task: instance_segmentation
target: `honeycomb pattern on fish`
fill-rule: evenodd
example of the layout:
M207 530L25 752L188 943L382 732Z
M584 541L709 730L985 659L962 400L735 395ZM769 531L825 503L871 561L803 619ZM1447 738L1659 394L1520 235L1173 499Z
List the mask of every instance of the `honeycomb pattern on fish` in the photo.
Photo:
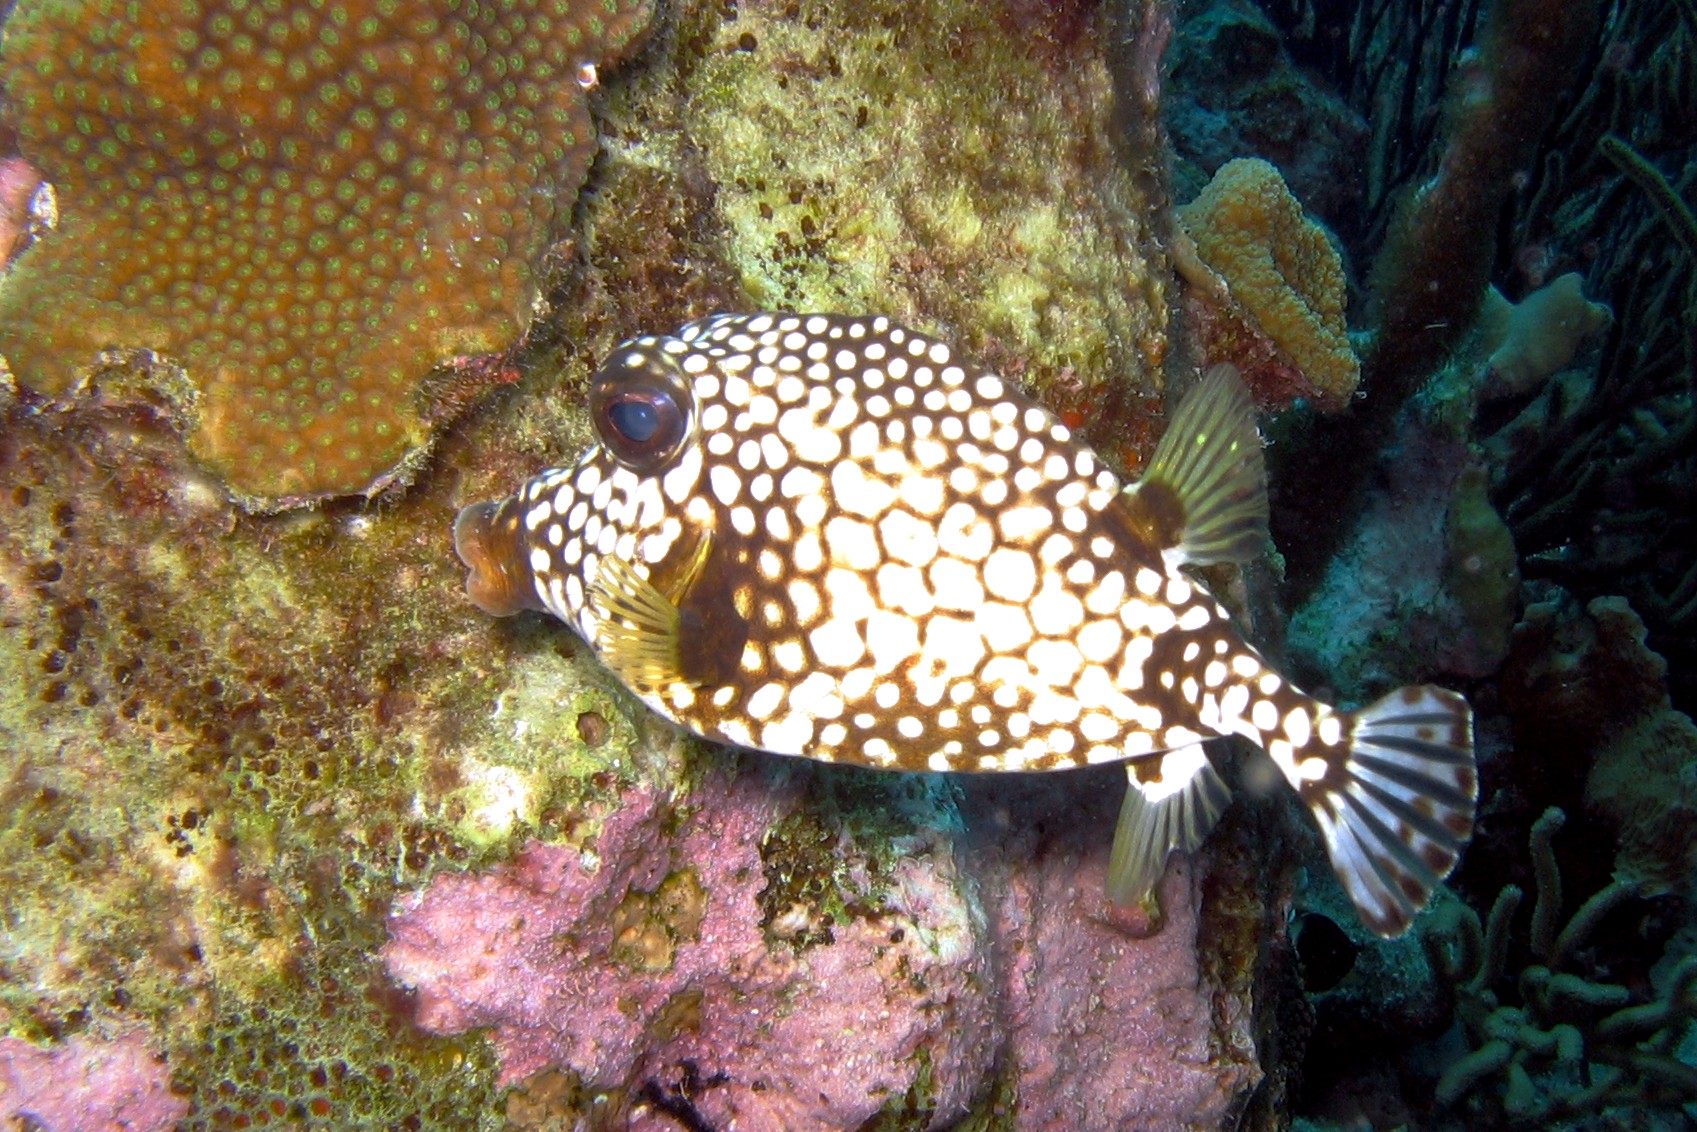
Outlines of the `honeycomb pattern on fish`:
M1241 733L1265 748L1316 813L1344 883L1374 930L1400 931L1450 867L1470 831L1475 790L1470 714L1461 698L1437 688L1406 689L1361 712L1338 711L1288 684L1236 632L1227 613L1182 567L1258 554L1264 541L1265 499L1258 439L1246 395L1229 369L1212 374L1179 412L1144 481L1128 487L1046 409L938 341L883 319L819 315L720 315L620 345L592 382L591 406L600 443L573 466L541 472L507 500L465 508L454 532L474 601L494 614L541 608L574 626L618 676L653 708L707 738L788 755L901 770L1037 772L1132 759L1110 885L1119 899L1137 896L1157 879L1168 851L1198 844L1229 797L1200 746L1210 736Z

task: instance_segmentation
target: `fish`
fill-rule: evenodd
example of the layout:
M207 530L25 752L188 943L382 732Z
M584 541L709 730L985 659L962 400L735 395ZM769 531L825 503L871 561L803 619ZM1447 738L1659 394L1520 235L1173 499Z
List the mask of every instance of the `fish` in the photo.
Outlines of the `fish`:
M541 610L567 623L626 687L655 711L707 740L784 755L907 772L1040 772L1124 762L1128 781L1109 856L1107 896L1121 906L1149 895L1173 852L1198 849L1232 796L1204 747L1215 736L1242 735L1265 751L1315 819L1337 876L1366 928L1383 937L1403 933L1453 867L1472 832L1477 794L1471 709L1459 693L1432 685L1404 687L1356 710L1336 707L1302 692L1262 657L1192 570L1261 556L1268 545L1266 475L1253 404L1235 369L1213 366L1178 405L1141 478L1128 484L1050 410L938 339L879 316L767 313L716 315L619 344L590 379L587 402L597 442L572 465L541 471L508 497L464 506L452 527L470 601L494 616Z

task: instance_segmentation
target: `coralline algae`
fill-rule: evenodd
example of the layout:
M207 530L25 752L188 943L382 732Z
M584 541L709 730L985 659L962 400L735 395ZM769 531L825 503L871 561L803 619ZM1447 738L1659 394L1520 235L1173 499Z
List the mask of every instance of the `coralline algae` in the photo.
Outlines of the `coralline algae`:
M80 1034L53 1050L46 1052L16 1038L0 1038L0 1118L43 1132L102 1132L107 1129L129 1132L167 1132L188 1114L188 1100L172 1091L168 1068L140 1030L132 1030L108 1040Z
M908 1111L917 1127L940 1127L1004 1087L1021 1098L1010 1127L1090 1129L1212 1125L1241 1103L1258 1078L1240 1008L1215 1014L1221 1002L1244 1003L1202 970L1197 953L1199 884L1191 865L1176 864L1160 889L1166 922L1145 940L1107 919L1100 895L1105 858L1099 838L1067 837L1044 847L1026 829L1058 816L1065 796L1051 790L1001 817L1021 824L1010 835L952 843L919 823L894 838L894 858L847 840L832 846L842 887L831 902L794 903L763 919L760 904L776 881L762 858L801 795L770 769L710 778L672 804L645 786L633 789L584 848L530 844L510 863L483 875L446 876L397 903L383 957L390 976L417 991L417 1022L439 1033L491 1027L506 1084L558 1066L607 1103L652 1107L682 1094L707 1126L827 1132ZM630 917L619 910L686 874L702 904L689 914ZM930 821L953 812L946 800Z

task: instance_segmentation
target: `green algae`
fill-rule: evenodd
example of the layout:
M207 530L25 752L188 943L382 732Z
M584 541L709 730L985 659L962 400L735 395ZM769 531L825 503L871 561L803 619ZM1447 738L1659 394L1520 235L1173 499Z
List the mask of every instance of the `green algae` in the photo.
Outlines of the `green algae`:
M687 6L660 36L671 58L614 92L608 114L639 129L612 130L594 192L609 207L586 214L585 239L591 248L620 245L633 215L665 221L655 257L607 265L608 281L666 279L678 251L693 251L702 267L680 295L695 310L770 308L882 313L948 338L968 354L1020 380L1062 410L1082 410L1092 436L1107 447L1130 442L1120 415L1160 394L1166 345L1166 259L1158 244L1159 192L1130 175L1123 133L1111 123L1114 79L1097 38L1127 33L1102 12L1084 30L1062 28L1068 9L1009 10L955 3L839 5L741 4L730 20L711 7Z

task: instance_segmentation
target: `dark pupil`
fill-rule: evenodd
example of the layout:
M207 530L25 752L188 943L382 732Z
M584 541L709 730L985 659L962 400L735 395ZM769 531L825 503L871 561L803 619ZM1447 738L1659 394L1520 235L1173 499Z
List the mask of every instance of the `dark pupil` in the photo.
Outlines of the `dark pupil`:
M655 407L649 402L637 400L628 400L612 405L608 410L609 418L613 427L630 442L640 444L647 442L654 436L659 426L659 415Z

